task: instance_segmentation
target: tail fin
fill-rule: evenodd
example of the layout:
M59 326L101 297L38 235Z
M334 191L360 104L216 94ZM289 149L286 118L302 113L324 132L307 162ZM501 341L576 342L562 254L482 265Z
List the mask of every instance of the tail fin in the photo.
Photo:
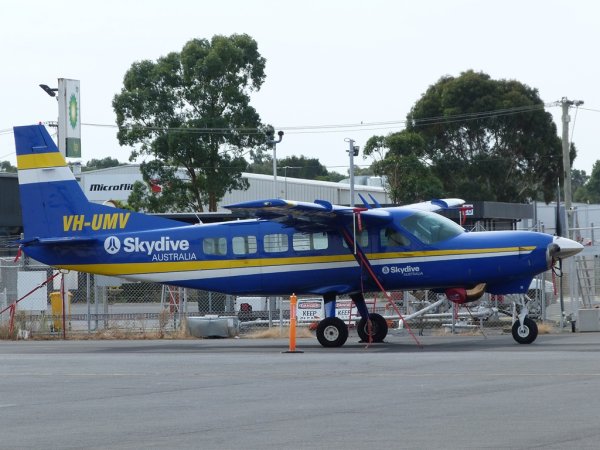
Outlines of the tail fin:
M137 231L154 228L162 228L187 225L180 222L114 208L89 202L49 134L43 125L14 127L20 194L25 240L51 238L89 236L103 232L108 233L128 230Z

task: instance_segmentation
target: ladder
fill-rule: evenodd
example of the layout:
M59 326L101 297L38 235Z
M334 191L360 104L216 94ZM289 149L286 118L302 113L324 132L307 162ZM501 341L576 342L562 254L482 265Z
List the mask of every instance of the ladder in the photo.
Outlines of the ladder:
M592 303L595 298L595 268L594 259L587 258L584 256L577 256L575 261L576 265L576 272L578 285L583 307L588 308L592 307Z

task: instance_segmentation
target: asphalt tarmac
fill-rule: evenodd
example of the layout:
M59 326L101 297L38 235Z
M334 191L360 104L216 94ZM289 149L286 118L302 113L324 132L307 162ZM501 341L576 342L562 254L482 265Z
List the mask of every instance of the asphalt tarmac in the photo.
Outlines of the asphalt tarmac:
M483 336L422 336L420 348L407 336L389 335L387 343L374 345L367 349L353 335L342 349L324 349L312 338L298 339L297 348L305 353L281 353L289 347L286 339L256 339L128 341L0 341L0 449L15 449L423 449L529 449L598 448L600 440L598 405L600 398L600 333L566 333L540 336L533 345L517 345L509 335Z

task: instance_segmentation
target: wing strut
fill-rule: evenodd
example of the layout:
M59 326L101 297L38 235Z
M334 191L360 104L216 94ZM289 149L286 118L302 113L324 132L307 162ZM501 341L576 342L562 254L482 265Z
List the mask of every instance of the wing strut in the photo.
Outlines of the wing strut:
M369 276L384 295L388 302L393 308L403 322L404 326L415 341L419 347L423 347L393 301L391 297L387 292L376 275L366 255L360 246L356 241L356 234L352 235L344 226L340 226L339 230L349 249L354 249L353 255L360 266L366 270ZM368 319L368 310L364 302L364 298L361 294L362 302L362 306L357 303L361 303L359 298L353 298L358 310L365 319ZM358 222L360 225L360 211L354 211L354 213L358 218ZM366 312L366 316L362 315Z

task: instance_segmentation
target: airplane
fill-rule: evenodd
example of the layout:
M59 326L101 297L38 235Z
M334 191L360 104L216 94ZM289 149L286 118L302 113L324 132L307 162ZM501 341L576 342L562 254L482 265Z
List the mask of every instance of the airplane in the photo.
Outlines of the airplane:
M89 202L43 124L14 128L24 233L19 247L31 258L57 268L206 290L235 295L318 295L323 297L328 312L315 331L323 347L341 347L348 339L348 328L331 307L339 295L349 295L361 316L357 332L364 341L383 342L389 327L382 316L368 311L363 294L374 291L429 289L446 295L454 304L475 301L485 292L496 295L525 293L534 277L552 267L555 262L579 253L584 247L573 240L531 231L466 232L461 226L436 212L448 208L460 208L464 201L457 199L433 200L404 206L382 207L372 198L373 206L363 199L364 207L339 206L318 199L312 203L275 199L251 201L226 206L235 214L246 218L215 224L191 224ZM513 338L519 343L530 344L537 338L537 325L528 315L527 301L523 301L512 329Z

